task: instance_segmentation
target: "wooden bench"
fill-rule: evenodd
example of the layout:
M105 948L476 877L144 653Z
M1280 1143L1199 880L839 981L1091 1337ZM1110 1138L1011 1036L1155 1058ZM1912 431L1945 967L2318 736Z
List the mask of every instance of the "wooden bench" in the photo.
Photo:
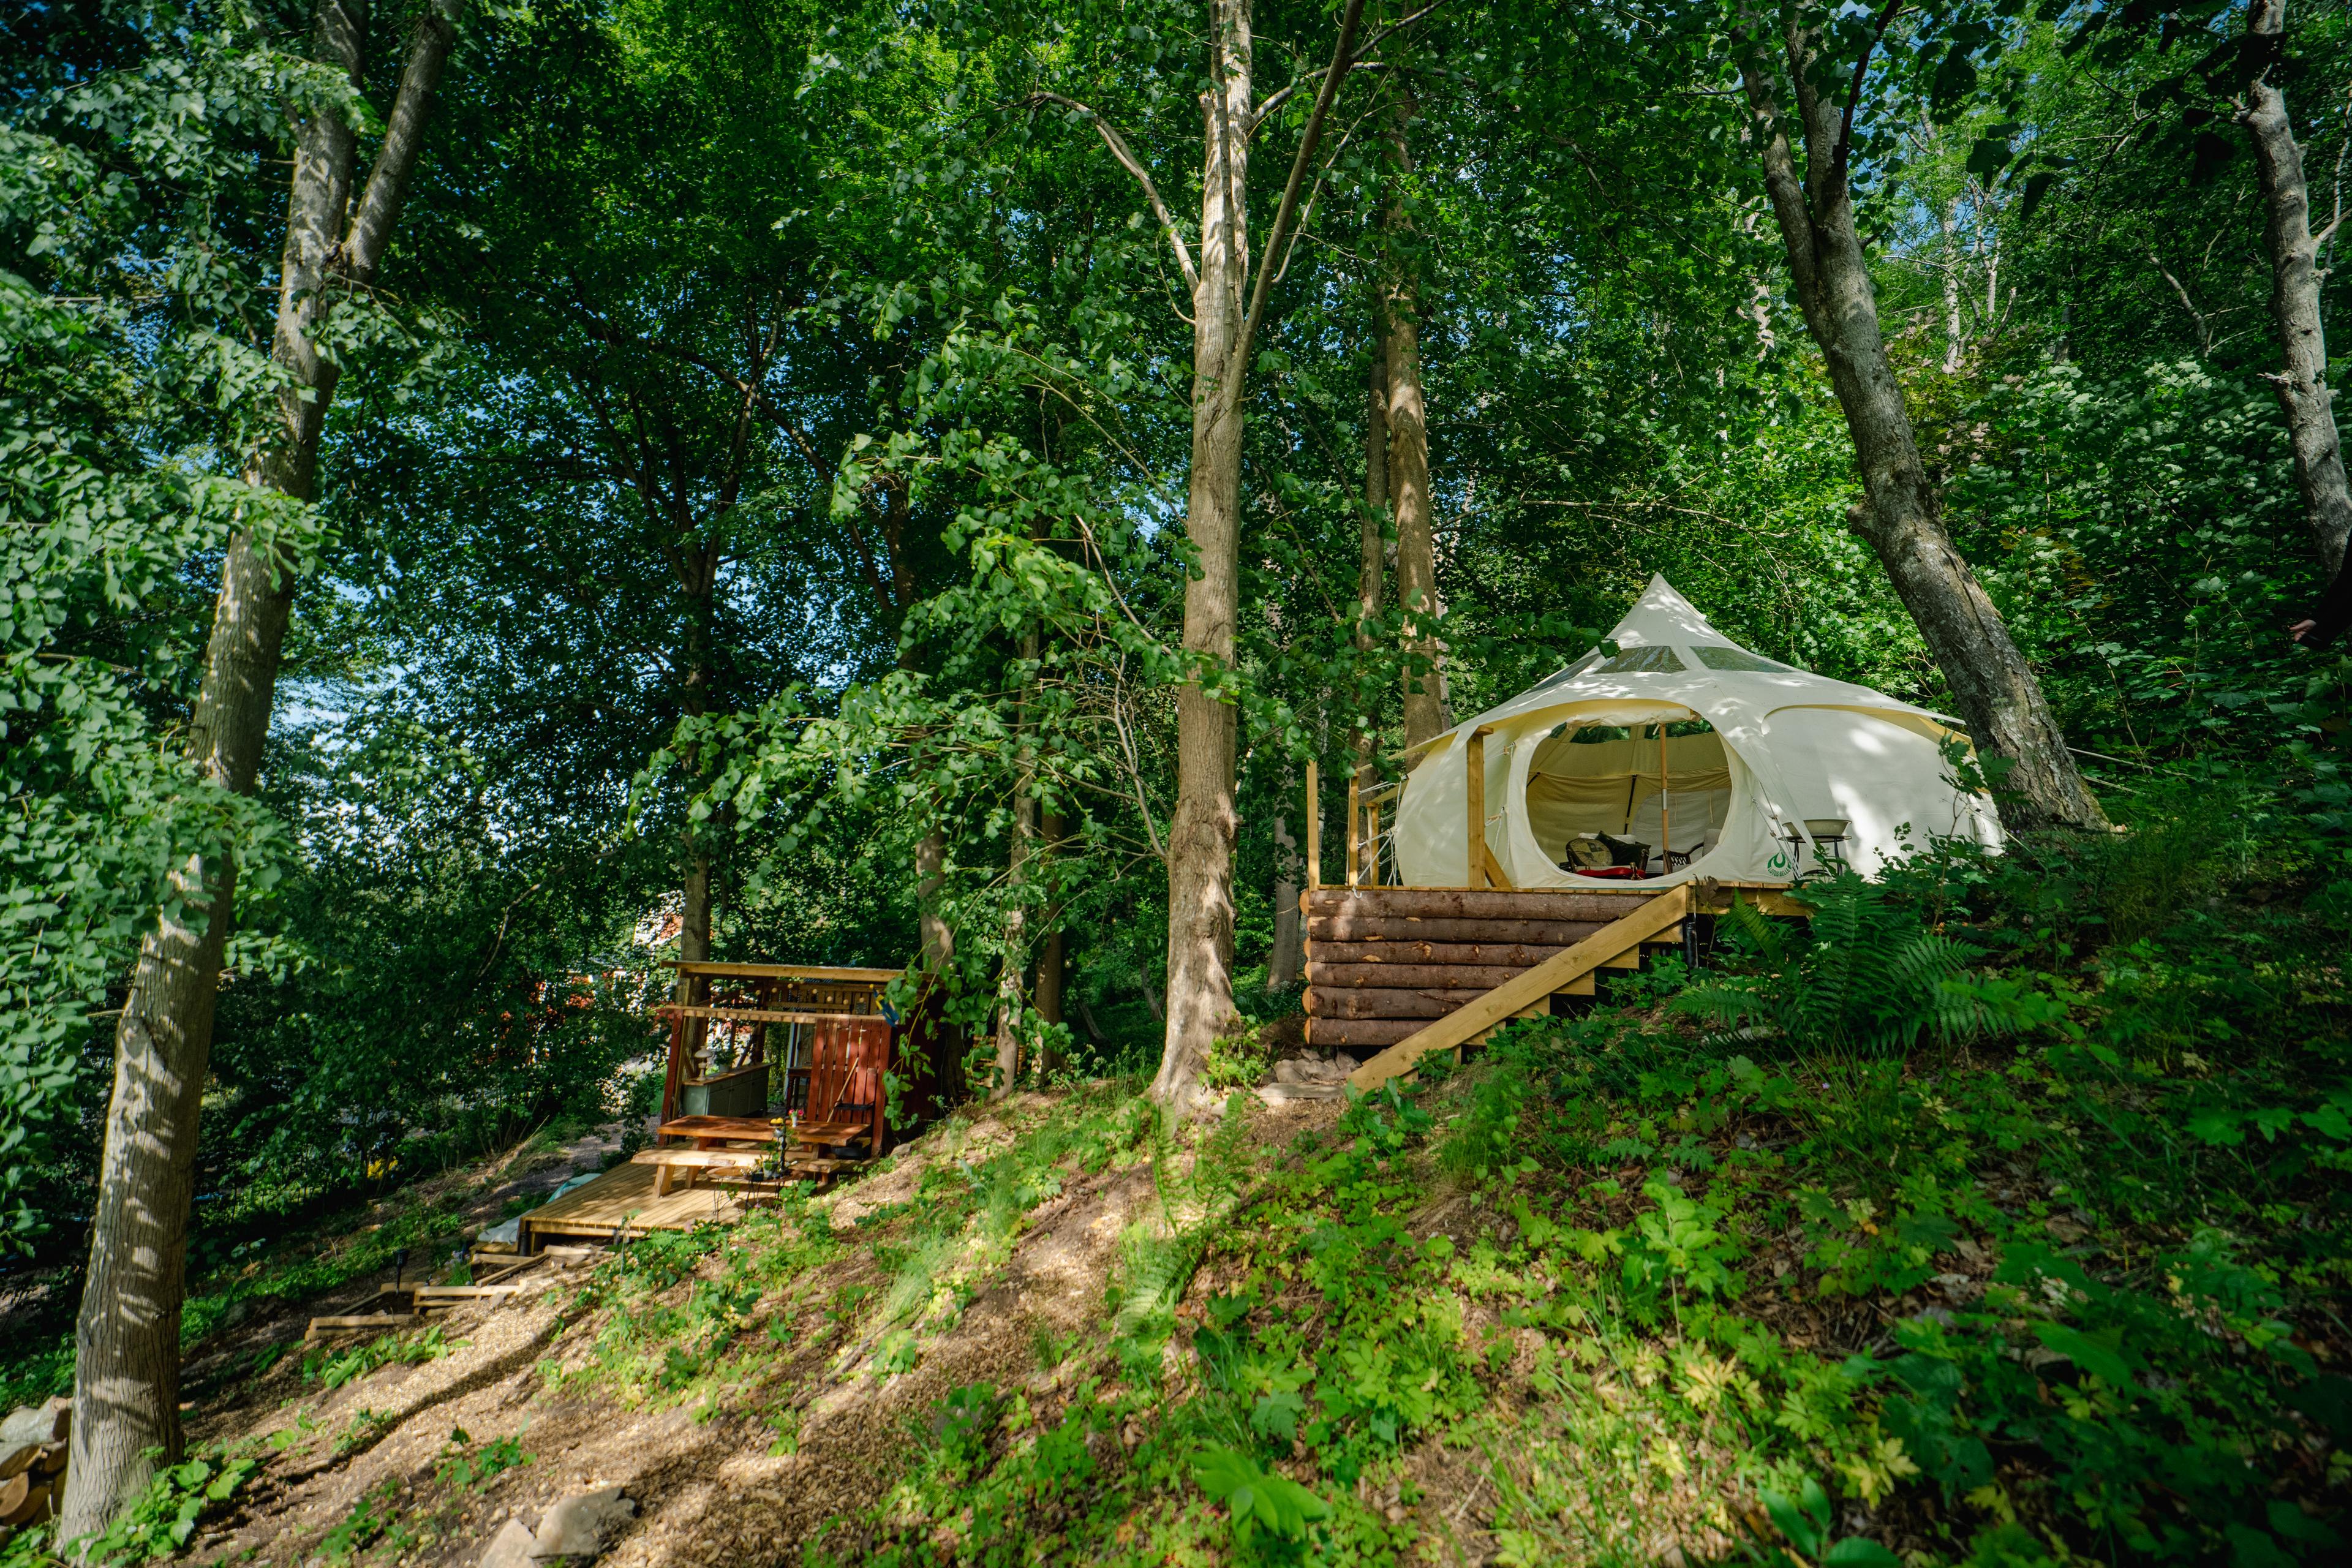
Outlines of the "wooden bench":
M632 1163L655 1166L654 1197L667 1195L674 1177L681 1171L686 1173L686 1185L692 1186L696 1173L706 1170L749 1171L772 1163L775 1158L773 1151L656 1148L641 1151L632 1157Z

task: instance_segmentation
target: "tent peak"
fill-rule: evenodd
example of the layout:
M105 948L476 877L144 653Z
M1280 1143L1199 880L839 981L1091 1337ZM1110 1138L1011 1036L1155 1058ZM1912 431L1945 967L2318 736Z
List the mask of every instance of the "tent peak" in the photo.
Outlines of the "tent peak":
M1655 574L1636 604L1609 634L1610 640L1624 646L1702 643L1738 647L1742 647L1719 630L1660 574Z

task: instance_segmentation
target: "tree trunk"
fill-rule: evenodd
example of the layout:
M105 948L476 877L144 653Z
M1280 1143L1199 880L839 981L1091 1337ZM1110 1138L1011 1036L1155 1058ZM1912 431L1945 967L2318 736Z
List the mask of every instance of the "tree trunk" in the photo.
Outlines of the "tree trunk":
M1042 1023L1051 1025L1064 1024L1065 943L1061 927L1062 909L1058 902L1043 915L1046 931L1040 947L1031 1006ZM1041 854L1055 854L1067 833L1067 821L1058 813L1045 812L1040 817ZM1048 1050L1041 1056L1040 1069L1050 1073L1063 1066L1064 1059L1059 1050Z
M681 706L690 719L706 717L711 706L710 628L718 563L716 548L707 544L698 550L681 549L677 558L682 583L688 596L689 619L684 659L686 669ZM698 963L710 962L713 924L713 858L711 847L715 818L687 827L682 838L682 921L678 952L682 963ZM708 1046L710 1020L699 1016L684 1019L684 1043L690 1061L701 1059ZM679 1001L690 1005L706 1005L709 994L709 977L680 974L677 991ZM708 779L708 747L698 742L688 760L698 788Z
M1962 313L1959 253L1956 239L1957 221L1957 201L1946 203L1940 214L1944 263L1943 299L1947 341L1942 368L1947 374L1958 374L1964 362L1964 324Z
M1204 151L1199 263L1192 272L1194 339L1193 431L1187 524L1199 571L1186 584L1183 645L1188 660L1203 674L1220 676L1233 667L1238 594L1237 552L1243 389L1254 333L1268 296L1328 112L1350 63L1364 0L1346 0L1329 67L1301 135L1265 258L1244 308L1244 288L1250 276L1246 217L1246 146L1254 124L1250 0L1211 0L1211 89L1203 94ZM1178 692L1178 800L1169 835L1169 986L1162 1058L1150 1092L1157 1100L1183 1111L1194 1109L1211 1045L1238 1020L1232 995L1232 863L1234 835L1234 710L1195 678Z
M1275 817L1274 837L1276 847L1277 872L1274 889L1275 912L1275 937L1268 966L1266 991L1278 993L1297 985L1304 955L1300 912L1297 845L1283 816Z
M1399 602L1407 617L1403 641L1409 665L1403 676L1403 741L1408 748L1433 738L1447 729L1442 695L1442 646L1421 618L1437 612L1425 414L1418 347L1418 273L1408 236L1412 226L1400 188L1393 188L1386 221L1391 258L1384 324L1384 356L1388 370L1386 416L1390 437L1385 482L1394 507ZM1412 167L1406 132L1417 108L1409 91L1400 85L1390 142L1396 179L1401 182Z
M938 973L945 969L953 958L953 933L938 909L944 882L946 847L943 828L934 826L922 836L916 847L917 889L920 913L919 918L922 965L927 973Z
M710 854L689 840L686 847L682 880L682 921L679 939L679 956L682 963L703 963L710 961L712 924L712 863ZM677 999L688 1005L706 1005L709 993L709 977L681 973L677 989ZM698 1059L707 1047L709 1019L700 1017L684 1018L684 1042L689 1060Z
M1940 496L1925 471L1901 393L1885 353L1867 261L1853 219L1839 107L1820 96L1808 74L1816 62L1813 37L1791 26L1780 46L1754 39L1740 65L1769 194L1785 240L1797 300L1825 360L1855 448L1865 497L1852 520L1874 550L1946 679L1979 753L2011 763L2002 785L2001 812L2011 829L2105 826L2105 816L2085 787L2034 676L1969 563L1953 544L1940 518ZM1790 121L1778 106L1782 85L1771 55L1781 48L1799 108L1793 121L1808 169L1799 174Z
M1360 658L1369 659L1373 647L1372 622L1378 618L1384 599L1388 496L1387 453L1389 437L1388 402L1387 309L1384 300L1374 302L1373 343L1368 370L1365 444L1364 508L1360 523L1360 562L1358 620L1354 641ZM1355 729L1355 772L1360 791L1371 788L1379 722L1377 712L1359 715Z
M183 1452L178 1382L186 1230L220 967L232 917L236 868L233 854L221 853L176 866L170 879L179 904L142 942L117 1031L117 1061L78 1327L71 1455L58 1540L69 1542L101 1532L121 1509L144 1492L155 1468L151 1450L175 1463ZM339 114L328 110L298 127L272 356L290 378L277 402L282 429L245 480L305 502L315 487L319 437L337 378L313 344L338 281L373 281L419 148L432 97L456 33L446 0L426 9L412 35L388 127L356 214L351 211L357 138ZM291 605L294 564L248 531L230 542L188 734L188 757L215 787L249 795L257 780ZM363 0L320 0L313 36L314 58L361 83L367 24Z
M1229 669L1234 656L1238 591L1237 551L1242 419L1237 384L1246 368L1236 355L1244 312L1242 289L1246 273L1246 132L1253 108L1250 0L1211 0L1211 89L1203 94L1204 157L1194 325L1193 422L1187 523L1199 573L1185 584L1184 654L1213 670ZM1195 679L1178 690L1178 797L1168 842L1170 945L1163 1058L1150 1092L1162 1102L1190 1101L1214 1039L1233 1027L1231 869L1234 837L1234 710Z
M2267 215L2267 237L2272 270L2272 314L2284 362L2283 373L2271 376L2291 437L2295 477L2323 566L2331 576L2341 569L2352 527L2352 500L2333 410L2320 302L2320 274L2310 225L2307 184L2285 99L2266 70L2250 85L2241 120L2252 135ZM2285 0L2251 0L2248 37L2271 40L2272 59L2284 25Z
M1013 835L1009 856L1003 951L1001 958L996 1021L996 1069L990 1098L1002 1099L1010 1094L1020 1071L1020 1023L1026 962L1026 906L1029 869L1037 827L1037 803L1033 754L1026 731L1027 687L1016 712L1014 725L1018 752L1013 795ZM1023 636L1021 651L1025 671L1035 670L1041 636L1034 623Z
M1035 809L1034 795L1017 788L1014 802L1014 825L1008 877L1008 902L1003 920L1003 951L1001 960L995 1028L996 1063L989 1098L998 1100L1010 1094L1020 1070L1020 1025L1026 956L1026 911L1023 901L1026 890L1027 863L1034 833Z

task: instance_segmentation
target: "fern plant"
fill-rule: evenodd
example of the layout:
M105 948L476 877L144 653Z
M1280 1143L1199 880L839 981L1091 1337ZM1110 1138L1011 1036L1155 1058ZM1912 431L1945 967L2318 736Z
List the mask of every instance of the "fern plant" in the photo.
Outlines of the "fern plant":
M1946 1043L2004 1030L2014 1023L1999 993L1965 983L1965 973L1979 950L1926 927L1915 909L1892 900L1885 889L1847 871L1794 894L1813 908L1809 929L1794 929L1769 921L1752 904L1736 902L1728 919L1754 957L1747 973L1717 975L1688 987L1671 1005L1701 1018L1724 1036L1742 1041L1778 1041L1797 1049L1859 1058L1907 1054L1926 1037Z
M1120 1267L1114 1283L1113 1334L1124 1355L1143 1363L1155 1360L1173 1324L1173 1313L1190 1283L1212 1235L1234 1210L1251 1166L1247 1120L1240 1096L1228 1100L1223 1120L1202 1138L1188 1162L1180 1144L1174 1120L1157 1107L1146 1132L1152 1154L1151 1172L1160 1205L1159 1219L1138 1221L1122 1237Z

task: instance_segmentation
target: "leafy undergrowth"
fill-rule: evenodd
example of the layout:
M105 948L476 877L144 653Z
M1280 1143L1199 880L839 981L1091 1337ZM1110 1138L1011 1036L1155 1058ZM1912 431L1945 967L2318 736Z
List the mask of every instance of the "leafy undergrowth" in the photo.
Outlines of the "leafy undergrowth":
M1172 1127L1125 1080L1078 1083L961 1114L841 1192L795 1194L732 1227L642 1237L556 1281L473 1405L401 1405L404 1370L461 1392L500 1320L277 1367L265 1424L160 1491L139 1529L160 1544L216 1503L190 1500L252 1457L278 1498L342 1478L307 1534L257 1517L222 1548L290 1562L471 1562L486 1521L586 1480L590 1436L629 1422L644 1515L615 1563L735 1560L803 1563L1772 1562L1857 1564L2225 1562L2254 1567L2340 1560L2352 1457L2344 1173L2352 1158L2346 958L2352 891L2316 850L2250 867L2158 824L2123 840L1924 861L1880 884L1818 883L1810 923L1734 917L1702 973L1671 963L1626 977L1583 1016L1520 1023L1462 1067L1366 1099L1273 1112L1243 1093L1210 1120ZM729 1536L762 1507L780 1526L757 1547Z
M808 1552L811 1562L1643 1562L1722 1558L1860 1563L2340 1560L2352 1451L2344 1173L2352 1157L2344 971L2352 885L2231 883L2155 831L2118 844L1925 863L1885 888L1848 879L1814 888L1810 928L1735 920L1718 969L1637 976L1599 1011L1520 1026L1444 1080L1353 1102L1337 1126L1268 1156L1237 1103L1194 1150L1160 1149L1160 1212L1131 1235L1095 1341L1040 1351L1076 1367L1087 1394L1044 1420L1024 1391L971 1384L940 1401L889 1498Z
M258 1226L241 1240L222 1240L209 1215L199 1215L181 1336L193 1359L184 1366L183 1394L201 1397L243 1380L269 1365L207 1352L208 1344L249 1323L289 1313L359 1283L405 1269L405 1278L462 1282L464 1238L488 1217L499 1217L493 1200L520 1186L527 1194L506 1200L507 1215L535 1205L571 1166L560 1145L588 1130L569 1124L545 1128L494 1161L412 1183L379 1198L325 1210L304 1224ZM0 1322L0 1404L11 1407L72 1392L74 1290L52 1288L41 1308Z

